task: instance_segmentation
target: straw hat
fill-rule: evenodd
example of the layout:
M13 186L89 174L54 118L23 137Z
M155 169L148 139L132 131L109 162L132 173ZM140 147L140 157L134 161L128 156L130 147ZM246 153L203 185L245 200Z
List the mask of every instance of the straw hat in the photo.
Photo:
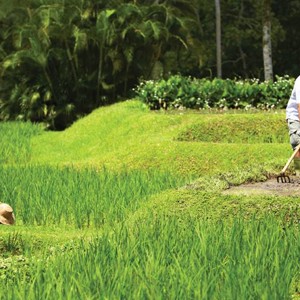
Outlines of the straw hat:
M5 203L1 203L0 206L0 222L1 224L10 225L14 224L15 220L15 218L12 207L9 205Z

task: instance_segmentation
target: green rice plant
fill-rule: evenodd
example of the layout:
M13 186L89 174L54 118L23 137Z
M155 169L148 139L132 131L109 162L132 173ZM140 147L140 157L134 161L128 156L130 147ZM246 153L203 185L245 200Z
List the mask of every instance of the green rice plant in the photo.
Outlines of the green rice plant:
M0 122L0 133L1 137L0 142L0 164L7 163L22 163L27 162L31 157L31 139L32 137L42 133L42 127L28 122Z
M4 202L10 203L14 207L17 223L43 225L55 224L59 225L64 224L75 225L79 228L93 225L98 227L104 224L108 224L123 220L128 212L135 210L150 195L166 189L183 185L187 179L156 171L124 171L116 173L103 169L84 168L79 170L72 167L61 168L44 166L25 166L21 167L0 167L0 178L2 185L0 192L0 199Z
M20 273L16 274L14 282L0 280L0 299L23 299L156 299L289 299L295 292L294 287L299 267L300 241L299 228L291 224L283 228L281 222L269 216L259 220L253 218L247 221L238 217L232 222L224 220L213 222L205 220L205 216L201 219L190 218L186 219L171 218L160 215L131 226L122 224L113 231L107 231L87 243L82 242L80 246L72 251L44 258L40 261L32 263L30 273L26 276Z
M12 232L14 233L9 233L8 235L3 237L4 236L0 237L0 251L2 254L7 252L10 253L14 253L14 254L18 253L24 249L24 241L21 235L17 232Z

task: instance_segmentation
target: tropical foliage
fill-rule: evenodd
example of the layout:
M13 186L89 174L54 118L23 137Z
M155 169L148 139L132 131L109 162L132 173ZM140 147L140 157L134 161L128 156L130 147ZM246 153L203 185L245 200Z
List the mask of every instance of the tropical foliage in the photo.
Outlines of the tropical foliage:
M45 123L49 129L63 129L77 119L99 106L109 104L131 95L132 88L141 80L155 79L177 73L198 77L212 77L216 76L215 9L213 1L205 0L150 1L138 0L72 0L68 1L58 0L15 0L0 2L0 120L19 119ZM234 0L227 2L221 0L222 30L222 72L224 77L259 78L263 77L262 46L262 8L261 1ZM286 74L297 76L298 50L298 38L295 30L299 21L299 5L294 1L283 3L277 0L273 0L271 17L272 27L272 42L274 73L282 76ZM290 39L290 47L285 46Z
M6 7L8 13L2 16L0 22L2 26L0 41L1 80L0 109L2 119L21 119L35 121L46 121L51 128L63 128L82 115L87 113L97 106L107 104L121 96L126 96L129 90L137 81L138 77L151 78L159 66L158 60L166 53L170 52L177 57L183 49L188 49L188 42L186 38L192 21L179 6L172 4L136 4L131 1L113 1L109 2L76 0L66 1L37 1L17 2ZM192 5L188 4L185 10L189 10Z

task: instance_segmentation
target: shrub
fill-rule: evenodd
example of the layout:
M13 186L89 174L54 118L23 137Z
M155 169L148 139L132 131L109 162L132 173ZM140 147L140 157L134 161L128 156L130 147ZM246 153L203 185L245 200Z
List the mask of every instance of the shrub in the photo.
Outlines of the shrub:
M167 109L168 107L175 108L181 107L185 108L202 109L208 108L227 109L244 109L255 108L267 110L275 108L280 109L285 107L286 103L290 96L291 91L293 87L294 79L287 76L281 77L277 76L274 82L270 81L260 82L256 79L239 80L221 79L216 78L212 80L206 79L201 79L186 77L179 75L174 75L166 79L143 81L134 89L138 98L145 103L152 109L158 109L162 108Z

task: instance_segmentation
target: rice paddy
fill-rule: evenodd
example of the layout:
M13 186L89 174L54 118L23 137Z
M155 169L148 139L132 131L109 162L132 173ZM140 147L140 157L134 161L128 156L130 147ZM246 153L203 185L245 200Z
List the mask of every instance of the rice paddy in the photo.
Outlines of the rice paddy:
M285 299L291 296L299 268L298 259L300 252L299 244L300 239L299 230L292 226L283 227L273 218L246 221L238 218L231 223L225 221L211 222L194 219L187 219L183 222L176 218L165 217L161 215L145 221L133 227L125 225L116 226L113 231L107 231L87 242L79 241L63 250L51 246L40 259L29 257L22 268L15 269L14 274L7 274L0 284L3 299L118 299L122 298L141 299Z
M2 187L0 194L2 201L9 203L14 207L19 224L30 225L54 225L61 226L67 224L78 228L89 227L99 227L105 224L112 224L125 220L128 213L135 211L149 196L162 191L184 185L189 179L177 177L171 174L154 171L124 171L117 173L112 172L104 168L99 170L91 168L78 169L72 167L26 166L0 167L0 176Z
M281 198L269 196L238 196L221 194L227 184L235 184L249 180L260 180L278 168L278 164L285 160L289 147L283 140L283 134L270 140L262 136L252 144L240 144L236 141L230 141L231 145L210 143L199 136L199 142L177 141L180 132L186 132L202 118L202 123L209 119L207 115L183 114L153 114L134 102L101 109L64 132L58 133L44 132L40 126L20 123L5 123L0 126L2 157L0 164L0 200L13 205L17 222L15 226L0 226L0 299L190 299L297 299L299 292L299 268L300 242L297 199L290 197ZM231 119L220 116L223 123ZM233 167L232 158L237 161Z
M0 164L11 163L23 163L28 161L31 157L31 146L30 142L32 137L38 135L42 133L42 127L37 125L32 124L27 122L2 122L0 125L0 133L1 137L0 142Z

